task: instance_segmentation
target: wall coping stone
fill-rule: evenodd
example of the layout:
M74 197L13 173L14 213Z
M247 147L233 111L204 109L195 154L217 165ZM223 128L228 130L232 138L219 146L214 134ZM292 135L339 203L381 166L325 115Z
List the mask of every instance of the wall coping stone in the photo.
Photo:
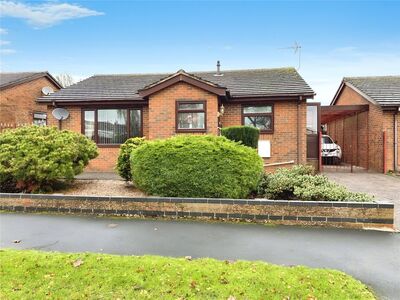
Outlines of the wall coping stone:
M156 202L179 203L201 203L214 204L235 205L239 204L258 205L307 206L334 207L368 208L384 208L393 209L395 204L388 202L357 202L351 201L347 202L343 201L310 201L288 200L273 200L256 198L254 199L236 199L214 198L192 198L170 197L137 197L115 196L101 196L79 195L47 194L6 193L0 193L0 198L38 199L59 200L70 200L93 201L111 201L134 202Z

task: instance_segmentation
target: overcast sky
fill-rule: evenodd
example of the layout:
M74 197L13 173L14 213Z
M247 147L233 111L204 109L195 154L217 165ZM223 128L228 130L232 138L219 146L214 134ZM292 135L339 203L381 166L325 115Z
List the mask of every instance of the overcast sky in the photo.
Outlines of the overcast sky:
M299 53L290 48L296 42L301 46L300 73L317 93L316 100L328 105L336 91L343 76L400 75L400 1L304 2L297 1L285 2L230 2L226 1L210 2L181 1L177 2L101 1L0 1L0 49L1 57L0 66L2 71L35 71L48 70L53 74L68 73L77 78L84 78L94 74L125 73L172 72L182 68L188 71L214 70L217 59L221 61L222 69L239 69L281 67L292 66L298 68Z

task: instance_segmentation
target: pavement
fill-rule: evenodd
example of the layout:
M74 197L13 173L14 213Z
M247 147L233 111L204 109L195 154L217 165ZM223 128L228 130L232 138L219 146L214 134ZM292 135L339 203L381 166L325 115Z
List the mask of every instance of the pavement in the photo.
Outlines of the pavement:
M395 207L395 226L397 230L400 230L400 177L391 176L380 173L369 173L365 172L361 173L328 172L327 172L323 172L327 177L332 180L347 187L350 190L356 192L364 192L373 195L376 200L394 203Z
M119 176L116 172L84 172L80 174L76 176L75 175L75 179L84 180L119 180L123 181L123 178Z
M189 256L196 257L211 257L223 260L228 259L259 260L282 265L306 265L312 267L340 269L372 287L380 299L399 299L400 291L400 233L309 227L279 226L269 226L258 224L209 223L205 222L115 218L103 218L92 216L79 216L32 214L22 214L1 213L0 218L0 248L33 249L52 251L79 252L84 251L129 255L141 255L148 254L178 257ZM12 240L22 240L18 245Z

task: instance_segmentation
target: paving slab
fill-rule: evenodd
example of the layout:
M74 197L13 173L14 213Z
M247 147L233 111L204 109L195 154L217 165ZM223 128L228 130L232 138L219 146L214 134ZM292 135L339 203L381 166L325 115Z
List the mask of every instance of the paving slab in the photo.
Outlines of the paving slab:
M258 224L211 223L187 221L169 221L145 219L105 218L90 216L79 216L32 214L17 214L1 213L0 218L0 248L33 249L48 251L81 252L85 251L129 255L141 255L148 254L177 257L191 256L195 258L202 257L211 257L223 260L259 260L282 265L304 265L312 267L340 269L372 287L381 299L399 299L400 291L400 233L310 227L278 226L269 226ZM12 242L20 239L18 244Z

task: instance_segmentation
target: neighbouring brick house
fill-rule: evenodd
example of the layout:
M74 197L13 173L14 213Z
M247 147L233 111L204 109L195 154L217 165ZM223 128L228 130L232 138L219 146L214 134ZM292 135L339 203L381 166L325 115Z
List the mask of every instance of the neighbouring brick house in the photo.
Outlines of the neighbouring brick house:
M345 77L342 82L331 104L339 109L342 107L348 107L348 111L354 110L355 112L345 117L328 122L327 127L328 134L342 146L344 159L351 160L355 164L368 169L383 172L391 170L399 171L400 165L399 153L400 138L399 136L400 124L398 116L400 109L400 76L380 76L376 77Z
M144 136L149 139L167 138L177 134L218 134L221 127L245 124L260 128L266 167L273 168L279 165L289 165L299 163L306 163L306 123L307 99L313 98L314 92L293 68L242 70L220 72L218 67L218 72L199 72L191 74L181 70L172 74L96 75L51 95L40 97L37 103L48 104L48 113L58 106L67 109L71 116L62 122L62 128L81 132L98 143L100 155L88 165L88 171L108 171L114 168L120 144L131 136ZM50 117L48 124L57 126L57 121Z
M36 99L42 95L42 89L45 87L50 87L55 91L59 90L62 86L47 72L23 72L19 73L0 73L0 124L5 127L10 126L14 126L20 124L29 124L33 123L38 124L46 124L47 114L47 106L43 104L36 102Z

